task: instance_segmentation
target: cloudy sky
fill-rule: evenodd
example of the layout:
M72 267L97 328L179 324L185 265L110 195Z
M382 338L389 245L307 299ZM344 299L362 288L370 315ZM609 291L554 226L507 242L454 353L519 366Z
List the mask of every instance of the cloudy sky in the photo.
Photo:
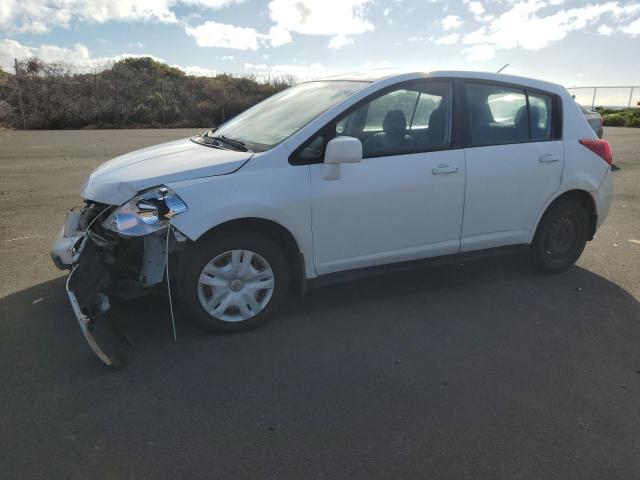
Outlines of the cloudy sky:
M192 73L209 74L214 72L291 74L304 78L368 68L496 70L506 63L511 65L505 72L552 80L568 86L601 85L640 85L640 1L522 0L229 0L0 0L0 68L12 69L13 59L36 55L46 60L71 62L89 67L128 55L150 55Z

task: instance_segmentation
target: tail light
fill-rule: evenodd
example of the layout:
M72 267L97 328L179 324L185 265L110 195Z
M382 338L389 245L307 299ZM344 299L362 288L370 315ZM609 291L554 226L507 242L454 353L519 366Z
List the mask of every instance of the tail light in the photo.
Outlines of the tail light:
M610 144L606 140L596 139L582 139L578 141L584 146L599 156L607 163L612 166L613 156L612 150Z

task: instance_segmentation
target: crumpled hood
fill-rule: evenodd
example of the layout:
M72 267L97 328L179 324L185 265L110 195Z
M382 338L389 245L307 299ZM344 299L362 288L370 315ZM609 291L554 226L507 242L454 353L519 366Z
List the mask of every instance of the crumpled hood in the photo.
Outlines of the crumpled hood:
M162 184L202 177L222 175L234 172L250 159L253 153L227 150L205 146L195 143L187 138L142 149L119 156L101 165L93 171L82 188L81 194L83 198L106 204L119 205L130 199L139 191Z

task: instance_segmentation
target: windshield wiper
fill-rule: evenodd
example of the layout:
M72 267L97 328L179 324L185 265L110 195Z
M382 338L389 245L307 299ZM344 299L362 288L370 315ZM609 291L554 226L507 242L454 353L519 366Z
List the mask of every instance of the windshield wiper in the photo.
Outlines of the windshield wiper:
M249 151L244 142L237 140L228 138L223 135L218 135L220 136L210 137L232 146L233 147L239 150L244 151Z

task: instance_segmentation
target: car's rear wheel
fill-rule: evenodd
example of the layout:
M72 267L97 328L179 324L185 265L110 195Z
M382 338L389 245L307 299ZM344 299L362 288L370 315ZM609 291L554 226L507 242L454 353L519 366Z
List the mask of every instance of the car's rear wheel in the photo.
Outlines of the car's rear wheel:
M190 315L201 325L209 330L219 332L235 332L254 328L266 322L286 297L289 287L289 272L285 255L272 240L264 236L248 232L234 232L210 237L199 241L188 254L184 256L180 286L182 302Z
M582 205L578 202L567 200L551 206L544 215L538 227L529 253L533 264L539 271L554 273L561 272L572 266L582 254L588 238L589 224L587 213Z

